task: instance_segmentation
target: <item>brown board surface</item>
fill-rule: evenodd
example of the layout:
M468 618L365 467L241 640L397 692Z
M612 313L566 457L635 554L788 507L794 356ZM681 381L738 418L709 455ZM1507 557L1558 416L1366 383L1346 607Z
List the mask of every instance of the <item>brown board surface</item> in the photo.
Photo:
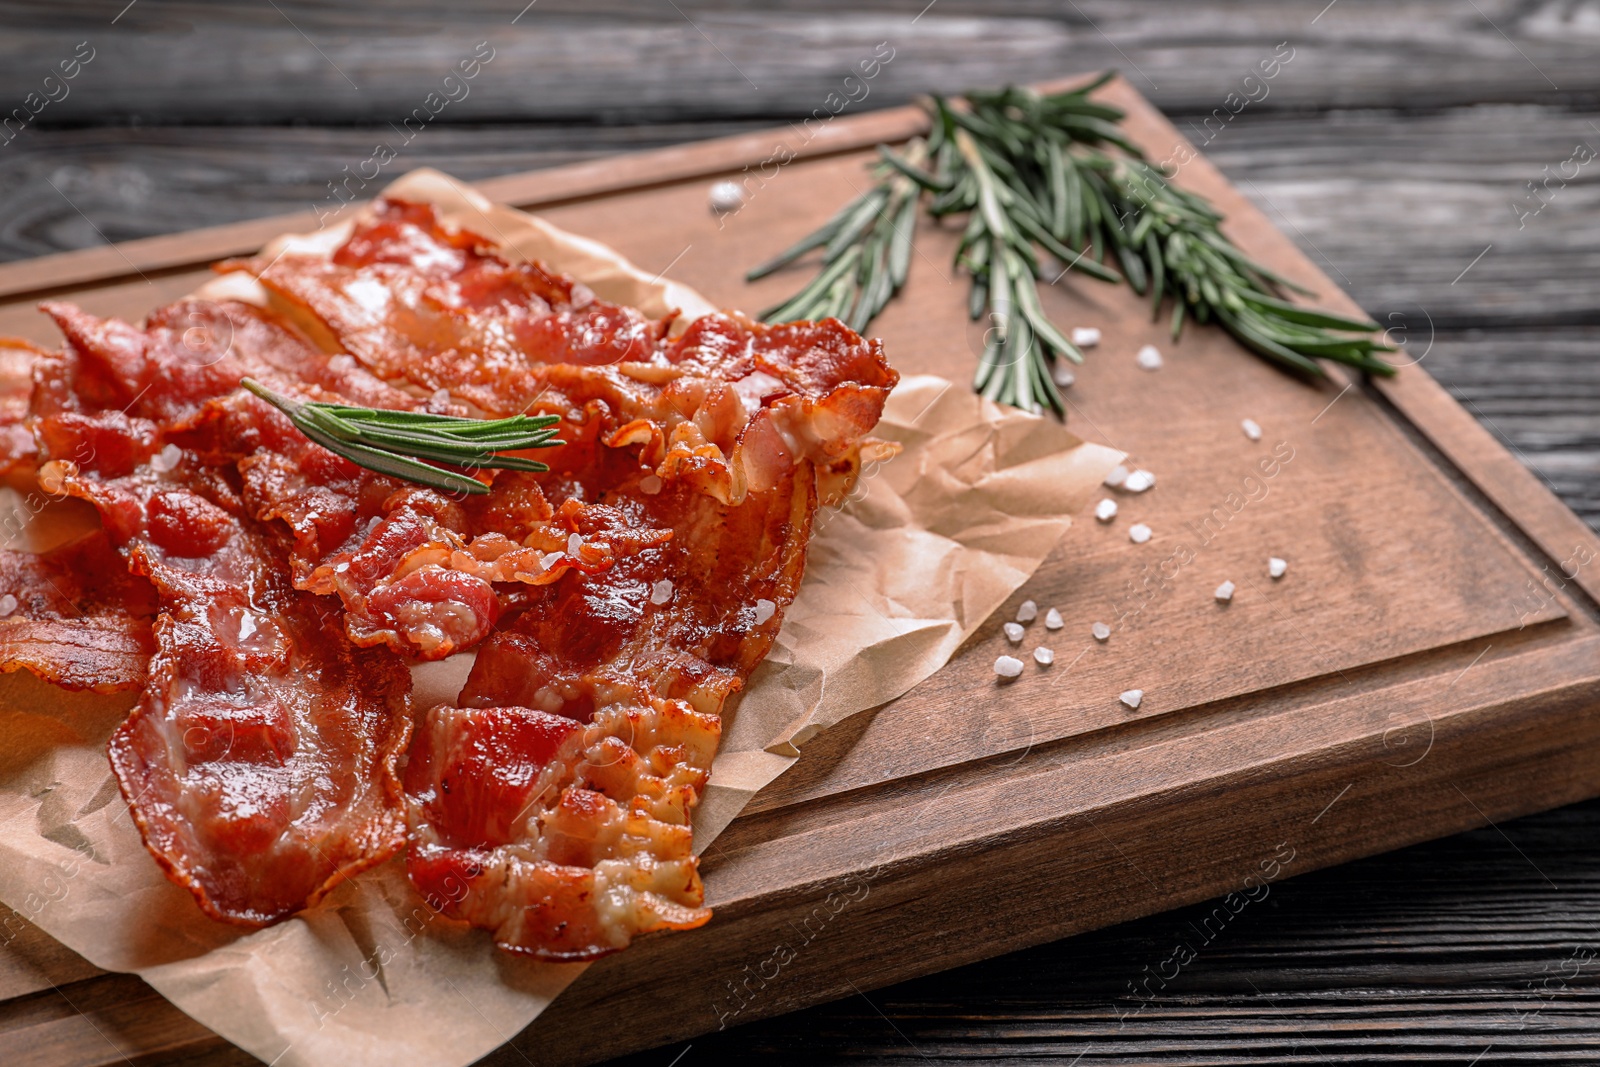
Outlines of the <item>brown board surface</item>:
M1058 606L1067 624L1052 634L1034 622L1026 642L1054 648L1056 665L999 685L991 663L1008 646L995 618L939 673L903 698L827 732L714 843L703 862L713 922L695 932L650 938L591 969L493 1063L577 1064L750 1020L1289 875L1600 793L1600 541L1426 375L1426 352L1405 350L1394 382L1301 384L1248 355L1218 330L1191 328L1176 345L1133 293L1069 274L1044 295L1055 321L1105 331L1068 393L1076 432L1122 449L1159 479L1147 494L1114 493L1121 511L1109 525L1085 516L1016 599ZM918 112L900 109L831 121L814 133L795 127L480 182L491 197L534 209L728 305L759 309L797 286L804 270L745 285L741 272L809 230L865 183L871 143L916 132ZM132 980L99 973L18 920L0 953L0 1035L34 1064L122 1063L124 1056L179 1054L188 1062L237 1062L241 1056ZM210 260L252 250L275 233L316 225L309 213L0 266L0 332L56 342L32 304L46 294L133 319L193 288ZM922 221L908 289L873 326L901 371L939 373L966 389L984 327L965 318L966 281L949 266L956 234ZM1247 252L1314 290L1319 304L1355 311L1340 290L1198 156L1182 164L1177 181L1212 198ZM1180 159L1181 137L1124 82L1102 92L1130 111L1128 127L1153 160ZM746 183L747 206L721 220L706 209L707 183L724 176ZM1167 356L1160 372L1139 370L1132 354L1150 342ZM41 996L60 984L83 1014L56 1009ZM1137 713L1117 701L1131 687L1146 694ZM1226 607L1211 592L1226 579L1239 588ZM1284 579L1267 577L1270 555L1289 560ZM1126 536L1135 521L1155 531L1143 546ZM1089 635L1097 620L1114 629L1103 645ZM1255 443L1239 427L1248 417L1265 430Z

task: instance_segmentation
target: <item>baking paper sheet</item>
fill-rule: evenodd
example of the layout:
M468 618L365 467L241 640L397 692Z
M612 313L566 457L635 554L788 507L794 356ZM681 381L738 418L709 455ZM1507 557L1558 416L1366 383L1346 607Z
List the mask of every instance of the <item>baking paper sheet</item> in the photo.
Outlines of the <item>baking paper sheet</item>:
M525 960L494 950L488 934L434 915L411 889L398 859L343 884L313 910L273 927L251 932L203 917L188 892L168 882L143 847L108 767L104 743L135 698L64 693L19 672L0 682L0 900L103 969L138 973L184 1012L275 1067L459 1067L485 1055L531 1022L584 968ZM876 436L902 444L899 457L867 467L856 491L839 511L819 515L803 585L767 662L753 676L726 730L705 798L695 815L696 847L703 850L757 792L794 762L808 739L844 718L892 700L941 667L958 647L1040 564L1121 454L1079 441L1055 422L995 406L940 378L908 376L893 393ZM471 229L588 284L599 296L659 315L676 306L689 319L712 308L699 294L642 272L607 248L500 205L436 172L419 170L395 182L389 193L436 203L448 222ZM254 283L236 274L207 284L202 295L266 300ZM447 692L466 668L461 656L418 677L419 690ZM349 224L268 246L327 250L341 242Z

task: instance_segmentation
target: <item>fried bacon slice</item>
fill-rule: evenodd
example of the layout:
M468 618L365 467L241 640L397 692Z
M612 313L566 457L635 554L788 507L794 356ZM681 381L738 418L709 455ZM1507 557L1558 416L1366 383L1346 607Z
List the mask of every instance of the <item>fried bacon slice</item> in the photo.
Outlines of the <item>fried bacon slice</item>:
M313 903L330 886L408 844L407 870L418 891L448 915L491 930L501 947L553 960L587 960L621 949L641 933L706 922L689 820L708 779L727 703L767 652L800 583L815 511L848 489L896 376L879 348L834 320L767 328L736 315L712 315L686 325L612 304L536 264L508 262L486 238L444 226L429 206L383 200L331 256L297 252L222 267L255 275L274 299L266 309L228 301L182 301L137 327L46 304L68 341L61 352L38 360L28 417L45 487L90 501L104 524L101 567L150 592L156 611L145 693L110 745L112 764L150 851L213 917L268 923ZM301 437L278 411L235 388L245 374L298 398L486 417L530 412L559 414L563 445L536 453L552 470L484 474L489 493L462 500L361 469ZM477 648L469 682L452 706L410 710L407 664ZM15 565L19 585L51 560L0 561L0 584ZM136 620L135 594L118 602Z
M213 435L223 424L208 413L214 396L231 391L245 369L266 375L292 369L333 382L342 372L357 396L381 386L348 360L343 372L295 337L241 305L206 311L214 329L234 329L227 354L203 366L187 359L160 313L145 331L62 307L51 308L70 339L33 423L42 458L40 485L86 499L98 509L107 538L160 603L146 686L140 702L109 743L111 762L146 845L174 880L192 891L203 910L216 918L250 924L269 923L304 908L339 881L390 856L404 841L404 818L395 765L409 738L409 671L387 650L358 648L349 641L335 606L292 585L286 532L257 521L243 504L236 467L211 458L227 451ZM264 406L255 413L264 422L282 418ZM287 434L287 422L266 432Z
M624 947L640 932L697 927L709 917L691 849L690 814L708 778L724 703L765 654L798 587L816 499L812 474L802 462L781 487L730 506L679 482L650 495L623 481L610 482L607 495L643 523L674 522L673 541L625 560L600 575L580 575L534 590L519 616L482 646L458 708L434 708L424 718L405 784L414 804L409 871L419 890L454 914L494 930L501 946L551 959L590 959ZM557 759L535 753L512 787L463 797L457 783L475 777L482 751L514 749L528 730L547 738L561 734ZM619 450L597 475L619 474L633 458Z
M69 690L119 691L143 687L154 642L151 631L156 596L147 582L131 575L102 532L85 534L43 553L0 549L0 671L25 670ZM31 468L37 459L29 412L35 368L54 358L47 352L22 341L0 339L0 474ZM25 527L37 519L39 495L30 484L26 497L0 524L0 531L8 545L21 539Z
M27 464L35 458L32 435L27 423L30 410L34 367L51 358L48 353L22 340L0 338L0 475Z
M28 670L40 678L70 690L119 691L144 687L147 665L155 647L151 626L156 612L155 591L146 580L131 574L102 531L93 531L45 553L0 550L0 671Z
M601 568L577 568L553 582L528 582L501 596L502 619L482 646L459 704L424 711L404 781L411 804L408 870L417 889L444 912L492 930L501 947L549 959L585 960L620 949L641 932L698 926L709 917L691 848L690 814L707 780L726 701L765 654L798 587L818 496L837 497L859 468L861 446L896 379L877 347L835 322L764 328L732 315L707 316L670 338L670 322L650 323L532 265L503 263L481 237L446 230L426 207L388 202L329 258L293 254L230 266L253 273L303 325L387 379L426 396L440 391L488 416L533 410L561 415L564 446L538 454L553 467L547 476L501 475L489 496L463 507L477 537L537 538L536 516L608 509L610 544L622 529L671 531L671 539L630 545Z

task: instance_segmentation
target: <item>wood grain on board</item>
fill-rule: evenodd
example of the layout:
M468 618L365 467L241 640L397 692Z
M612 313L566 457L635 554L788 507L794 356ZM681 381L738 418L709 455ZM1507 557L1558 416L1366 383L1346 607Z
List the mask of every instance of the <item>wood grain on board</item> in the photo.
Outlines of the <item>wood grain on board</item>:
M989 668L1004 639L981 633L940 673L902 699L826 734L715 843L704 864L714 923L693 933L649 939L593 968L495 1062L577 1063L682 1038L1236 890L1274 858L1292 874L1600 793L1600 642L1591 572L1551 592L1544 578L1575 544L1600 553L1600 542L1414 366L1393 386L1303 385L1244 355L1215 331L1193 330L1172 346L1130 293L1069 277L1045 295L1052 315L1100 323L1108 336L1071 389L1076 430L1125 449L1160 478L1151 494L1125 497L1115 524L1079 523L1023 594L1060 607L1069 624L1055 639L1057 666L1000 687ZM491 195L528 205L728 304L757 306L796 282L793 274L744 287L740 270L821 220L863 179L861 145L916 128L912 111L838 120L827 151L784 168L722 224L704 210L705 179L762 161L785 130L484 183ZM164 1048L209 1065L237 1055L159 1004L130 1008L127 978L74 975L49 957L2 973L32 992L5 1024L46 1050L36 1063L94 1062ZM35 330L29 306L41 288L66 293L92 310L134 316L192 287L206 260L256 238L257 222L239 230L172 238L0 269L0 331ZM877 324L901 369L945 373L963 389L978 332L961 314L963 283L947 266L951 235L925 226L907 293ZM1344 307L1348 299L1211 168L1195 160L1179 178L1220 201L1245 248ZM1177 133L1124 82L1107 93L1131 108L1130 129L1157 160L1169 155ZM804 936L803 950L774 980L746 977L779 944ZM1128 354L1146 339L1168 352L1165 370L1139 371ZM817 915L830 892L858 888L856 904ZM1141 519L1157 530L1149 545L1130 544L1126 526ZM55 997L84 999L89 1016L57 1012ZM1251 443L1238 428L1244 416L1263 423L1265 440ZM1115 696L1133 686L1147 691L1137 715ZM1210 593L1225 578L1241 587L1225 608ZM1283 581L1266 578L1269 554L1291 561ZM1086 636L1097 619L1115 627L1104 647ZM1186 544L1194 561L1161 569Z

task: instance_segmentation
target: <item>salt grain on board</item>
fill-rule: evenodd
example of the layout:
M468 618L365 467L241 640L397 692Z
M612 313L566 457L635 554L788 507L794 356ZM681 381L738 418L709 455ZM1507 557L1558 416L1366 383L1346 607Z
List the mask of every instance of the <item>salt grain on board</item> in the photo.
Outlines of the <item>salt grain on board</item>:
M1004 635L1013 643L1020 643L1024 635L1024 628L1020 624L1013 622L1006 622L1003 627Z
M1150 471L1143 469L1136 469L1128 475L1122 488L1130 492L1138 493L1146 491L1155 484L1155 475Z
M1124 465L1115 466L1103 481L1106 486L1114 488L1123 485L1129 474L1128 468Z
M1019 623L1027 623L1032 621L1037 618L1038 611L1036 602L1030 599L1023 602L1019 607L1017 612L1016 619Z
M1123 692L1120 696L1121 702L1131 709L1137 710L1142 701L1143 691L1138 689L1134 689Z
M1073 345L1079 348L1093 347L1101 341L1102 333L1099 328L1091 327L1074 327L1071 332L1070 339Z
M1060 630L1064 625L1064 621L1058 610L1054 608L1050 608L1046 613L1045 622L1046 628L1050 630Z
M1043 647L1039 647L1034 649L1033 656L1034 660L1041 666L1048 666L1053 663L1054 655L1052 650Z
M1052 378L1056 385L1064 388L1072 386L1075 382L1075 372L1063 361L1056 366L1052 373Z
M1224 582L1215 589L1214 594L1215 599L1221 602L1226 602L1231 601L1235 591L1235 584L1230 580Z
M1245 418L1241 423L1241 427L1246 436L1253 441L1259 441L1262 437L1262 429L1253 419Z
M1024 666L1023 661L1012 656L1002 655L995 660L994 669L996 674L1003 678L1016 678L1022 673Z
M1095 510L1095 517L1102 522L1108 522L1117 515L1118 507L1117 502L1109 498L1105 498L1098 503Z
M1276 557L1271 557L1269 560L1269 576L1274 579L1282 578L1286 573L1288 565L1286 560Z
M1097 640L1103 642L1108 640L1112 632L1110 627L1102 622L1097 622L1092 625L1091 630L1093 637Z
M724 180L714 183L710 188L708 196L709 203L713 211L722 214L734 211L743 206L745 197L743 188L736 182Z
M1141 523L1132 526L1129 530L1129 536L1131 541L1138 544L1142 544L1148 542L1152 535L1152 530L1148 525Z
M1136 355L1136 362L1143 369L1152 371L1160 369L1164 363L1160 350L1153 345L1145 345L1139 349Z

